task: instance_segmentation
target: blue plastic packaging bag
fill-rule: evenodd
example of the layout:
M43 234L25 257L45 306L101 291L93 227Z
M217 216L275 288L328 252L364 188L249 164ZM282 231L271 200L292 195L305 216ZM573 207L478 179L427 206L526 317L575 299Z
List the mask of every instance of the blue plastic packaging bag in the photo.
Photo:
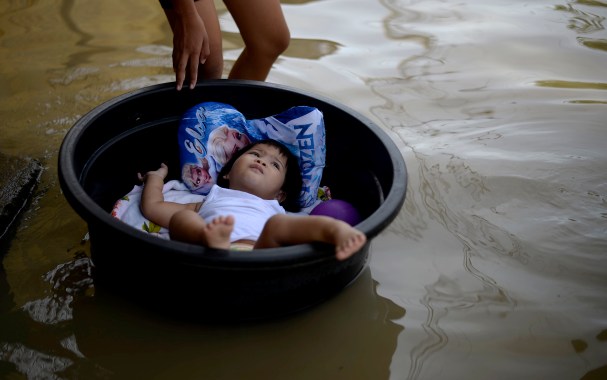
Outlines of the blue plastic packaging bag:
M305 106L295 106L279 114L263 118L247 120L243 114L230 105L216 102L204 102L193 107L185 112L180 123L178 134L182 180L193 193L206 195L216 180L220 170L235 152L252 142L264 139L273 139L282 143L297 157L303 180L303 187L300 196L300 206L305 209L316 201L325 162L326 151L324 122L322 113L317 108Z

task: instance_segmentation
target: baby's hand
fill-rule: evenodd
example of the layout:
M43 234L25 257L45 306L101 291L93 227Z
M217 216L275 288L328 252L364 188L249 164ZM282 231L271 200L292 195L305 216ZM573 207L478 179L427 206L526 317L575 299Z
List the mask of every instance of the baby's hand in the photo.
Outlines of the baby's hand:
M163 163L161 163L161 165L159 169L152 171L147 172L144 176L140 173L137 174L140 181L145 182L146 177L152 175L160 177L163 181L165 181L164 180L168 174L168 167Z

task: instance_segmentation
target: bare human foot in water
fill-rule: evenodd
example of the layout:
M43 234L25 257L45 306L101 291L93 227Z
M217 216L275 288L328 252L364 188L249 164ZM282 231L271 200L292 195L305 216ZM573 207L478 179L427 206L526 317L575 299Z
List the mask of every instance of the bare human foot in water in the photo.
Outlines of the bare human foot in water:
M207 223L202 229L201 240L202 244L211 248L226 249L230 249L230 239L231 233L234 227L234 217L230 215L228 216L220 216Z

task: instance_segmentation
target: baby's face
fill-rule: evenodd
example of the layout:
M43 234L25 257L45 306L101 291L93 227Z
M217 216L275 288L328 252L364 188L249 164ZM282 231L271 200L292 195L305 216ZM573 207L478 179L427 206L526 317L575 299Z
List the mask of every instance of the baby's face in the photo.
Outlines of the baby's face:
M258 144L240 156L234 163L228 175L231 189L244 191L258 196L264 199L279 199L282 192L281 190L285 179L287 167L287 157L281 153L279 149L271 145L262 144Z

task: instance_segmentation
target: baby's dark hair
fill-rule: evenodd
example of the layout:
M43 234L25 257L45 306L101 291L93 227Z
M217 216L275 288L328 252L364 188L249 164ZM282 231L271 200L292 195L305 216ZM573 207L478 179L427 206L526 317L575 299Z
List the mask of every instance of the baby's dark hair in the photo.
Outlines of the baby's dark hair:
M256 145L264 144L276 147L287 159L285 180L281 189L286 195L285 199L280 203L285 210L292 212L300 211L299 199L303 184L301 173L297 158L290 152L288 148L278 141L269 139L253 142L235 153L223 167L218 175L217 181L217 185L225 188L229 188L229 180L223 177L230 172L234 163L237 159Z

